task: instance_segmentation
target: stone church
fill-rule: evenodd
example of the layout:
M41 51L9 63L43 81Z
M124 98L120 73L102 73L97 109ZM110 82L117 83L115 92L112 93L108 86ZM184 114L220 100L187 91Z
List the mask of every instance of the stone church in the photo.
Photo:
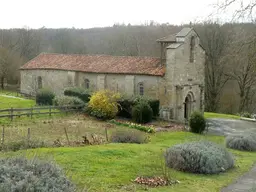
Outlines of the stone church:
M204 111L204 95L205 73L205 51L201 45L198 34L191 28L184 28L178 33L156 40L160 44L161 54L160 58L151 57L125 56L93 55L65 54L42 53L21 67L20 71L21 77L21 83L20 87L21 93L33 95L41 88L47 88L53 90L56 94L61 95L66 87L77 86L83 87L94 91L102 89L108 89L122 93L128 96L137 95L145 95L152 98L160 100L160 115L165 119L182 121L189 117L190 113L195 110Z

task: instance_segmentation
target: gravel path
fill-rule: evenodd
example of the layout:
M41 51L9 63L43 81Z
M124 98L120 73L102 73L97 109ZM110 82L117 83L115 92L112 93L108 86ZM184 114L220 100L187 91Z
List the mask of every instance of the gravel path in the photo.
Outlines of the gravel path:
M225 119L221 119L215 118L213 119L208 119L209 130L208 133L211 134L218 135L222 135L226 136L230 134L239 133L246 131L256 132L256 122L252 122L240 120ZM234 183L222 189L221 192L256 192L256 164L255 164L253 168L247 173L241 177L237 179ZM256 159L255 158L255 163L256 163Z
M207 119L208 124L209 128L208 126L209 131L208 132L209 134L220 135L224 135L224 136L235 133L241 133L245 131L249 131L254 132L256 133L256 122L244 121L245 120L227 119L213 118L211 119Z
M234 183L225 188L223 188L221 192L256 192L256 164L252 169L252 170L247 173L243 176L241 177Z

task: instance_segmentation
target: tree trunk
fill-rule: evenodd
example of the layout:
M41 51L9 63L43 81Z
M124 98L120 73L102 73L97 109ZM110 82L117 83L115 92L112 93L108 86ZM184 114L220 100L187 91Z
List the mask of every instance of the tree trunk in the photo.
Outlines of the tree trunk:
M4 89L4 79L6 78L2 77L1 78L1 89Z

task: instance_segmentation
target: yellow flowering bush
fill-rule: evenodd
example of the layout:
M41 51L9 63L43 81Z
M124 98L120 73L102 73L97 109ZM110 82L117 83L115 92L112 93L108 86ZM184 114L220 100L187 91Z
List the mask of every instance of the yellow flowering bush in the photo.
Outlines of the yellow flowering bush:
M92 95L88 104L88 107L90 115L94 116L101 119L110 119L115 117L118 112L118 105L117 100L121 97L119 93L117 93L107 90L101 90L97 92L96 92Z

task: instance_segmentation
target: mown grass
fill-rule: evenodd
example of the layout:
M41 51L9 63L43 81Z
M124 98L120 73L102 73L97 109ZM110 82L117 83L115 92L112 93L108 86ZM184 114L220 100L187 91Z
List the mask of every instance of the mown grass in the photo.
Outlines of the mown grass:
M6 90L0 89L0 95L5 95L19 97L23 97L22 94L21 94L17 91Z
M91 192L118 192L133 191L168 192L186 192L192 190L198 192L216 192L233 181L251 168L256 158L256 153L242 152L231 150L236 158L236 167L226 173L215 175L201 175L185 173L180 172L170 169L168 171L173 179L178 179L181 183L170 187L151 188L147 189L132 182L137 176L162 176L163 152L169 147L176 144L191 141L205 139L224 145L224 137L217 136L197 135L186 132L164 132L162 133L151 134L151 141L146 144L109 144L94 146L79 147L45 148L24 151L1 153L0 157L19 156L24 156L31 157L38 156L42 158L53 158L67 173L78 186L81 190L86 186ZM46 120L44 115L40 117L44 119L37 118L31 120L28 116L23 119L16 118L13 122L9 122L5 127L5 142L18 140L19 138L26 137L28 127L31 128L31 138L51 142L58 138L62 140L66 140L63 128L66 127L71 140L75 140L79 139L87 132L100 134L104 135L104 128L107 126L105 122L79 116L66 116L61 118L53 117ZM35 105L33 99L27 103L20 104L23 100L14 101L13 97L9 101L0 97L0 109L2 106L15 107L29 107L29 105ZM205 113L205 118L238 118L238 116L222 114L209 113ZM126 129L120 126L114 127L110 130L119 129Z
M1 92L0 93L0 111L1 109L20 108L24 108L39 107L41 106L36 106L36 104L35 100L30 99L26 99L19 97L8 97L11 96L15 96L11 94L9 94L1 95ZM33 115L33 116L32 120L30 117L26 116L14 117L13 121L16 122L24 122L33 121L33 119L52 118L47 114L40 114L36 115ZM14 122L11 122L10 118L6 117L2 117L1 119L0 117L0 124L10 124ZM47 109L43 109L41 110L34 110L35 113L46 112L50 111ZM24 111L20 112L14 112L14 114L26 113L30 113L30 111ZM59 117L63 116L63 114L52 114L53 117ZM5 115L9 114L9 112L0 112L0 115ZM60 111L55 109L53 110L52 108L52 112L57 112ZM11 93L13 92L3 92L3 90L2 91L3 93Z
M25 108L32 107L36 105L35 100L26 99L22 98L12 98L5 96L1 96L0 94L0 109L13 108Z
M240 119L240 116L228 114L215 113L209 112L205 112L204 114L205 118L217 118L232 119Z
M162 169L163 155L163 151L170 146L180 143L197 140L206 139L224 145L224 137L216 136L207 136L197 135L186 132L177 132L167 133L165 132L152 135L150 143L144 144L109 144L96 146L55 148L47 148L32 150L7 153L0 155L3 157L18 155L24 155L30 157L39 156L42 158L53 158L67 173L72 179L81 189L86 186L90 191L105 192L145 191L146 188L135 184L131 181L138 176L161 176L163 173ZM204 192L216 192L233 181L251 168L256 158L256 153L242 152L231 150L236 158L236 167L225 173L214 175L204 175L184 173L170 169L168 171L173 179L178 179L181 183L173 186L146 189L147 191L154 192L185 192L189 191Z

